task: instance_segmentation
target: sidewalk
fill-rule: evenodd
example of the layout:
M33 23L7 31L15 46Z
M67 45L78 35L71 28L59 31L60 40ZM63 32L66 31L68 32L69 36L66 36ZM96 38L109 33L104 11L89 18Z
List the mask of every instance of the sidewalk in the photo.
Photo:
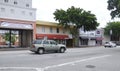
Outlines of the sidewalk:
M25 50L29 50L29 47L10 47L12 48L4 47L0 47L0 51L16 51ZM104 47L102 46L82 46L78 47L68 47L68 49L79 48L86 48L99 47Z
M2 48L1 46L0 51L11 51L24 50L28 50L29 48L28 47L24 47L20 48L22 47L10 48Z

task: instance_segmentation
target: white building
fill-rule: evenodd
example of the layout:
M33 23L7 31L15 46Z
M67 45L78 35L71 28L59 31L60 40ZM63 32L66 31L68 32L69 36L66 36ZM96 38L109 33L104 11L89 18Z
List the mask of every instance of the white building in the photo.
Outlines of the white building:
M0 30L4 31L8 30L6 31L10 31L7 33L11 33L13 31L17 31L19 32L18 36L19 34L19 46L21 46L26 47L30 45L32 40L35 39L35 33L36 29L35 31L36 25L35 23L36 19L36 9L32 8L32 0L0 0ZM22 42L24 41L25 43Z
M20 20L35 21L36 19L36 9L32 8L32 0L0 0L0 18L15 19Z
M79 45L82 46L93 46L102 45L103 41L102 42L103 38L104 35L102 34L104 34L102 29L98 29L93 31L85 31L81 28L79 31L80 35L79 33L80 38L80 42Z

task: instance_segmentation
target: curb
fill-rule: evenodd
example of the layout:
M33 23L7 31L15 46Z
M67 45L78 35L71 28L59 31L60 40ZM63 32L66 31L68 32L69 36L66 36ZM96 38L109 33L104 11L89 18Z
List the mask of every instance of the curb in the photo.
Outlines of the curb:
M15 51L24 50L28 50L30 48L26 47L22 48L24 47L19 48L21 47L17 48L19 47L15 48L0 48L0 51Z

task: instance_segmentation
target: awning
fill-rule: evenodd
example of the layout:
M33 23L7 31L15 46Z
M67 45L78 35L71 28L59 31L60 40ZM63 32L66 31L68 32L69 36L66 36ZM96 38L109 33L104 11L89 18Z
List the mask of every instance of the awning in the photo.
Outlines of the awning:
M96 37L96 40L103 40L103 38L101 37Z
M36 38L39 39L44 39L42 38L47 37L49 39L68 39L69 38L68 35L55 34L36 34Z
M5 22L1 22L0 25L1 28L5 28L14 29L33 29L33 28L32 24L27 24L19 23L15 23Z

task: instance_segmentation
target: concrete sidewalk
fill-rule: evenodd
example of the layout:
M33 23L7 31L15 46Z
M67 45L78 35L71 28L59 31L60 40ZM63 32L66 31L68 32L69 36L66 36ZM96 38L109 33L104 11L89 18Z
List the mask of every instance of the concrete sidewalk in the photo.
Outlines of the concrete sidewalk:
M2 47L1 46L0 51L11 51L24 50L28 50L30 48L26 47L18 47L14 48L16 47L12 48L4 48Z
M25 50L29 50L29 47L10 47L12 48L4 47L0 47L0 51L16 51ZM102 46L85 46L87 47L83 46L79 46L81 47L68 47L68 49L77 48L86 48L99 47L104 47Z

